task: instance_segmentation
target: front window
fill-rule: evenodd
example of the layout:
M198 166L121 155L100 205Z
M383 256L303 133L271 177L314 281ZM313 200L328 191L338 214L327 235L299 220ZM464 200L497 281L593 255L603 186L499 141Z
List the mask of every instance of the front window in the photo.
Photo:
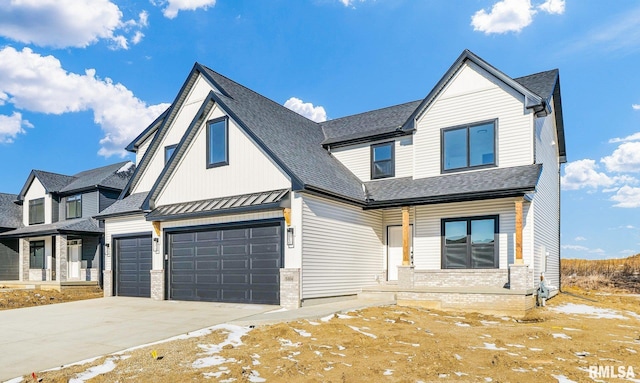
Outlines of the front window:
M177 146L177 143L176 145L172 145L168 146L165 147L165 154L164 163L166 164L169 160L173 154Z
M371 145L371 178L374 179L390 177L394 177L394 142L390 142L386 143Z
M442 251L442 268L447 269L479 269L498 268L498 257L497 248L495 244L498 231L498 216L489 216L483 217L452 219L446 219L442 221L443 250Z
M66 219L78 218L82 217L82 200L81 195L76 195L74 196L70 196L66 198Z
M31 241L30 244L30 260L29 264L30 269L44 269L45 251L45 245L44 241Z
M40 224L44 223L45 219L44 198L38 198L40 199L29 200L29 224L31 225L36 224Z
M208 168L226 165L229 163L228 158L228 131L227 118L214 120L208 123L207 130L207 166Z
M495 165L495 121L492 122L470 125L443 130L442 137L442 169L445 171L479 167Z

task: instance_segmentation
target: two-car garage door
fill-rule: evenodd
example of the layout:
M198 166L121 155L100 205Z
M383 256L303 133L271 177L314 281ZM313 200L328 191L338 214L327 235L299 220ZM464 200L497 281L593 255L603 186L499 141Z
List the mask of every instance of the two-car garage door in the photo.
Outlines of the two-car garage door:
M279 304L279 274L282 263L282 227L280 223L265 223L191 231L179 231L168 234L169 259L168 264L168 289L169 299L178 300Z

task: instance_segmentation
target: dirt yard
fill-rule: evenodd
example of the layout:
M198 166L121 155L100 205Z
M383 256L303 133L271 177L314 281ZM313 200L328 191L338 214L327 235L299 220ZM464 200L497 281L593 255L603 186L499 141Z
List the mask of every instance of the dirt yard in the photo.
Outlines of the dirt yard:
M547 307L535 309L525 320L517 321L511 318L443 312L418 308L391 306L371 308L311 321L302 321L254 328L223 325L184 336L180 339L126 351L55 371L37 373L36 378L46 382L177 382L196 381L229 382L489 382L575 382L592 381L589 376L589 366L613 366L616 374L623 369L626 377L640 379L640 297L605 295L570 290L549 301ZM23 382L34 382L33 376L25 376Z
M51 304L67 302L79 300L98 298L103 296L102 290L97 287L93 288L85 288L77 290L66 290L62 292L45 290L19 290L0 288L0 310L37 306Z

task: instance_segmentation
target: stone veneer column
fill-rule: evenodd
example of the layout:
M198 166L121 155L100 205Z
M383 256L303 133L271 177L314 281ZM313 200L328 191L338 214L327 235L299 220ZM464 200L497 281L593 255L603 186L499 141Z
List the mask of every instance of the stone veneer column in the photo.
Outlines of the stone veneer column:
M29 275L30 263L30 244L27 239L19 238L19 256L21 260L20 268L21 270L21 281L30 281Z
M150 270L151 276L151 298L154 300L164 300L165 296L164 292L165 288L164 284L165 284L164 270Z
M61 282L67 281L68 268L67 263L68 259L67 246L67 235L56 235L56 281Z
M513 264L509 266L509 282L510 290L525 292L529 289L534 287L530 285L529 265L523 264Z
M113 275L112 270L104 270L103 273L103 296L105 297L109 297L113 296Z
M288 269L282 268L280 271L280 306L287 309L295 309L299 308L301 304L300 289L300 269Z
M413 288L415 284L414 277L414 270L415 266L411 265L407 266L402 265L398 267L398 287L403 288Z

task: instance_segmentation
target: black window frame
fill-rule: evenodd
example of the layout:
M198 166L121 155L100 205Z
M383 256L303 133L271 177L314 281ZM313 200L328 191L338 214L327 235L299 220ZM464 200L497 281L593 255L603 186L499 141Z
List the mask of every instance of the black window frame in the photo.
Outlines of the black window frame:
M82 218L82 194L78 194L74 195L65 197L65 209L66 219ZM70 210L70 206L75 205L76 212L74 216L69 214Z
M371 179L381 179L386 178L395 177L395 140L393 141L383 142L370 145L370 175ZM391 156L390 160L375 161L374 152L377 147L390 146L391 148ZM377 177L375 174L375 163L390 161L391 165L391 170L390 174L378 175Z
M206 164L207 168L212 168L216 167L225 166L229 164L229 128L228 117L225 116L208 121L207 120L206 131ZM210 161L211 157L211 136L211 127L216 124L221 123L219 122L224 122L225 140L225 157L223 161L213 162Z
M35 199L29 200L29 225L42 224L45 222L45 204L44 197ZM38 208L41 208L41 214L37 210Z
M46 265L45 242L44 240L40 240L36 241L29 241L29 269L44 269ZM34 264L34 260L37 260L35 253L36 249L42 249L41 264L40 266L38 262Z
M164 164L166 165L174 152L178 145L176 144L172 145L169 145L164 147ZM169 154L169 151L171 151L171 154Z
M441 269L452 270L477 270L486 269L490 270L495 269L499 269L499 215L485 215L483 216L462 217L454 218L449 218L441 219ZM489 219L494 219L494 239L493 246L494 260L493 267L472 267L472 250L473 246L471 242L471 235L472 221L488 220ZM446 267L447 263L446 254L446 246L445 225L449 222L467 222L466 248L466 268Z
M472 169L478 169L496 167L497 165L497 150L498 146L497 142L498 138L497 132L498 128L498 118L494 119L449 127L441 129L440 145L441 159L441 174L464 171ZM470 147L469 130L475 127L489 124L490 122L493 126L493 133L494 137L493 142L493 162L489 164L476 165L472 166L470 164ZM466 128L466 166L449 169L445 169L445 134L452 131L461 130Z

